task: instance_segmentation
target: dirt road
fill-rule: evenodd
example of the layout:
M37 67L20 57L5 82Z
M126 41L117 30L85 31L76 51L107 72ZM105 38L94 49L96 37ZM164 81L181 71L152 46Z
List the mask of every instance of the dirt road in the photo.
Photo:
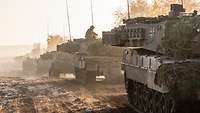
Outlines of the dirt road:
M125 90L123 85L111 85L102 83L90 84L82 84L77 82L73 80L59 79L55 80L51 80L43 78L31 79L25 79L17 77L1 77L0 82L0 113L134 113L132 109L128 106L127 101Z

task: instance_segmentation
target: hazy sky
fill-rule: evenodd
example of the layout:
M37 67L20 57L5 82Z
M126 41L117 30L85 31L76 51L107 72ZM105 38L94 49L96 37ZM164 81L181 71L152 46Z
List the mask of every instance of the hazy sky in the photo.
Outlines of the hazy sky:
M49 26L49 34L59 34L64 35L62 34L68 35L67 19L66 14L66 4L65 0L0 0L0 45L8 45L31 44L35 42L39 42L46 43L47 33L47 26ZM91 24L90 0L68 0L69 4L69 8L71 23L72 35L75 37L84 37L85 31ZM126 7L126 0L93 0L94 8L94 20L97 32L99 33L103 30L108 30L113 27L114 19L113 12L118 8L122 7Z

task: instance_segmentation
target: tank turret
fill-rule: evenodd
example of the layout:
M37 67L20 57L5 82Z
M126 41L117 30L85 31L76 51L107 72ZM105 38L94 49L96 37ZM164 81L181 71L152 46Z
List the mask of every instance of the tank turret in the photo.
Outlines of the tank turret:
M74 39L73 41L69 41L65 43L58 45L57 46L57 51L63 52L74 53L79 51L80 47L80 43L84 42L86 40L84 39Z
M134 49L138 49L155 53L163 54L171 56L175 56L182 57L183 53L185 57L190 57L200 55L198 52L193 52L196 47L197 49L199 41L198 38L200 34L200 16L197 15L193 16L184 16L183 14L185 10L184 9L182 5L177 4L173 4L172 6L171 4L171 10L168 16L150 17L140 17L126 20L123 25L113 29L112 30L107 32L103 32L103 43L112 45L113 46L127 47L131 47Z

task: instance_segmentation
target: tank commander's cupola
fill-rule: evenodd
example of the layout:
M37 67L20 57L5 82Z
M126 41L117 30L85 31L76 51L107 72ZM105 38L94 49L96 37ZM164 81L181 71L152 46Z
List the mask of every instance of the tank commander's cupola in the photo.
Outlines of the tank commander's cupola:
M182 4L171 4L171 11L169 12L169 16L179 16L181 12L182 13L185 12L185 9L184 9Z

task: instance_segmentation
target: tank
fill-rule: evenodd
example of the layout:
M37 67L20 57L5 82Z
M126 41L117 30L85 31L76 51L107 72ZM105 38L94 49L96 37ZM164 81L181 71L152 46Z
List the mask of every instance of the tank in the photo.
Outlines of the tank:
M36 73L37 75L41 75L48 74L50 67L53 61L57 55L57 52L55 51L51 51L53 52L47 52L39 56L41 57L38 59L37 60L37 68Z
M28 54L27 59L26 58L23 62L23 72L27 74L30 73L36 75L45 75L49 73L49 70L53 61L56 59L60 59L61 58L57 56L61 56L60 54L64 55L60 52L57 52L56 49L58 44L64 43L64 39L60 36L58 35L49 35L47 41L47 49L43 48L41 44L37 44L37 43L33 45L33 47L32 51ZM59 58L56 58L57 57Z
M57 45L64 43L64 41L63 37L62 37L59 35L49 35L47 41L47 45L46 52L42 54L40 54L39 58L37 60L37 67L36 74L39 75L43 75L48 74L51 66L54 61L54 60L59 59L61 58L57 56L62 56L59 54L63 54L61 52L57 52L56 49L57 49Z
M53 78L58 78L60 73L73 73L72 62L73 60L71 54L65 52L55 51L51 51L53 52L48 52L44 54L41 55L39 59L37 59L37 65L36 74L38 75L42 75L50 73L49 75L51 75L48 77ZM52 71L53 70L55 71Z
M42 53L42 49L41 44L37 43L35 43L34 45L33 43L33 48L30 53L24 56L20 56L25 58L22 59L22 72L25 74L36 74L37 72L37 63L39 62L37 62L39 58L41 53Z
M28 57L26 58L22 61L22 70L24 74L30 74L28 75L32 74L35 74L37 71L37 59L33 59Z
M59 78L60 76L60 74L69 74L74 73L74 66L73 68L74 58L73 60L74 54L79 50L80 46L79 48L79 43L83 42L82 41L82 39L76 39L73 41L69 41L65 43L63 43L59 45L57 45L57 49L56 52L59 53L56 58L55 58L51 64L49 71L49 77L52 78Z
M124 21L124 24L111 30L112 31L103 32L103 43L106 44L119 47L126 48L123 53L123 57L121 67L125 79L125 83L128 99L131 106L141 113L160 113L191 112L195 112L199 111L200 95L199 96L200 86L200 70L200 53L199 49L200 45L200 16L195 13L184 13L185 10L182 5L178 4L172 4L170 14L165 16L151 17L144 17L132 18Z
M65 59L65 61L61 61L60 63L53 63L51 67L52 67L49 74L54 77L56 74L69 72L67 67L66 65L72 64L70 65L74 68L73 72L77 80L86 83L96 82L97 78L103 79L107 81L118 82L122 80L120 72L120 66L121 68L120 61L121 57L122 59L122 50L119 48L108 46L103 45L101 39L91 39L93 40L85 39L74 39L76 40L60 45L59 44L56 51L60 51L65 52L72 56L70 60ZM64 64L66 68L61 69L60 67L64 67ZM113 62L112 58L113 59L115 60Z

